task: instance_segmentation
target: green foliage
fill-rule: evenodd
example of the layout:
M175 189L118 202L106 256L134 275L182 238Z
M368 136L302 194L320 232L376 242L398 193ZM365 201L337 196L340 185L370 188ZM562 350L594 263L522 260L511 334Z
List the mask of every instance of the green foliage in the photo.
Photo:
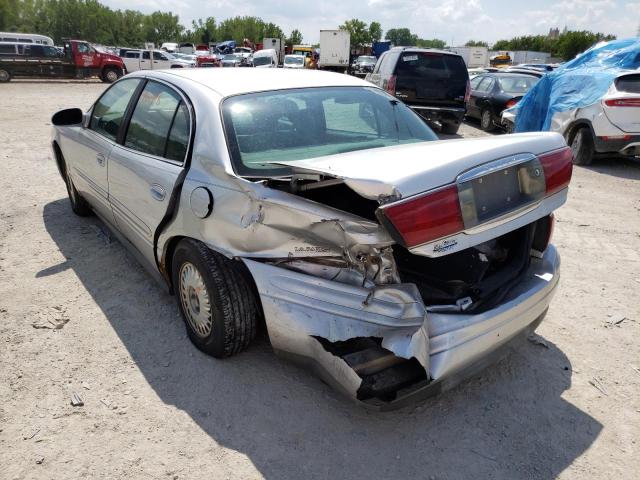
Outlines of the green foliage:
M394 28L390 29L386 32L385 39L391 41L394 46L413 46L417 43L418 39L417 35L411 33L411 31L407 28Z
M372 21L369 26L369 33L370 41L373 42L379 42L382 37L382 28L380 23L376 21Z
M444 49L446 46L446 42L442 40L438 39L417 39L415 45L421 48L425 48Z
M159 45L165 42L189 41L195 43L206 43L213 41L234 40L240 43L246 38L255 43L261 42L264 37L285 38L281 28L273 23L268 23L257 17L239 17L231 18L217 24L215 18L210 17L192 22L191 29L186 30L179 20L178 16L170 12L157 11L149 15L133 10L113 10L103 5L97 0L0 0L0 31L17 31L42 34L52 37L57 44L61 43L63 38L76 38L107 45L130 46L141 46L146 42L152 42Z
M352 19L344 22L344 24L339 26L339 29L348 31L350 34L350 38L351 48L358 48L370 43L371 43L371 38L369 28L366 23L358 19Z
M286 44L291 47L294 45L298 45L302 44L303 38L303 37L300 31L296 29L294 29L286 40Z
M552 56L559 57L565 60L571 60L578 54L584 51L600 41L608 41L617 38L612 35L606 35L602 33L595 33L587 31L568 31L563 33L556 39L551 39L544 35L528 36L516 37L510 40L501 40L495 43L492 48L494 50L523 50L547 52L552 54Z
M468 40L465 44L466 47L488 47L488 43L483 41Z

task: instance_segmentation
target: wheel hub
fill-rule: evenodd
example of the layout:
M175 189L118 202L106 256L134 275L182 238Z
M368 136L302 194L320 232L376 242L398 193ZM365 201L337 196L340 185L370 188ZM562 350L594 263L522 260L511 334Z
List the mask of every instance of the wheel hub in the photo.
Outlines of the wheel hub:
M180 298L184 313L187 320L194 333L201 337L206 337L211 333L212 325L211 307L208 292L204 280L196 267L191 262L185 262L181 267L179 274L180 283L179 288Z

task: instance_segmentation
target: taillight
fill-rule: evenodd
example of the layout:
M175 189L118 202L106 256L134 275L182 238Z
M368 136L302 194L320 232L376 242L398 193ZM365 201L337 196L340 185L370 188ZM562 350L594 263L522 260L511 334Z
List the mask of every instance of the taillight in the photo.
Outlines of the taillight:
M462 231L464 227L458 196L458 185L452 185L436 191L384 208L384 215L391 222L402 238L405 245L409 248L419 245Z
M506 103L506 107L507 109L512 107L516 105L518 102L519 101L515 99L511 99Z
M386 90L388 93L395 96L396 84L396 77L395 75L391 75L387 81Z
M468 80L466 85L466 89L465 93L464 102L466 103L470 100L471 94L471 85L469 80Z
M559 191L568 186L571 179L573 162L572 161L572 153L570 147L566 147L554 152L540 156L539 159L543 168L546 185L546 195L550 195Z
M640 98L636 97L637 98L627 98L609 99L604 102L606 106L611 107L640 107Z

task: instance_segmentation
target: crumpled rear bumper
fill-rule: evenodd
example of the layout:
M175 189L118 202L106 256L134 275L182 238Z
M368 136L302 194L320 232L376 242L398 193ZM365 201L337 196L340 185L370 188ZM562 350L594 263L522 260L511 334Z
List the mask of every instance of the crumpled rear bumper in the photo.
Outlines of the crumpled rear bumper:
M372 405L383 409L401 405L408 399L435 393L452 386L487 365L512 341L533 331L545 315L558 283L560 259L555 247L549 246L542 258L534 259L523 281L515 287L498 307L479 314L428 312L414 284L382 285L373 290L331 281L250 260L244 260L255 280L261 299L270 340L277 353L312 367L324 380L353 398L357 398L363 380L343 359L327 351L318 339L336 342L363 337L381 339L381 346L399 357L407 359L415 358L428 374L428 381L398 393L397 397L389 401L369 401Z

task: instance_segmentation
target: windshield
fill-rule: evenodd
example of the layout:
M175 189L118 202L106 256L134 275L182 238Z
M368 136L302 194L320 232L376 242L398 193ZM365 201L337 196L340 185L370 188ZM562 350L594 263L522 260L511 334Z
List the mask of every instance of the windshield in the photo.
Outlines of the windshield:
M505 77L499 79L501 90L506 93L518 95L521 95L529 91L539 80L539 78L532 76L523 76L521 77Z
M296 65L303 65L304 61L304 58L300 56L296 56L298 57L285 57L285 61L284 62L285 64Z
M237 60L240 56L233 54L229 54L224 56L224 60Z
M273 164L282 161L295 161L322 156L409 143L436 140L436 136L422 120L405 105L377 88L359 87L322 87L315 88L283 90L241 95L228 98L222 104L223 118L231 156L236 172L241 175L260 177L287 175L291 170Z
M368 64L375 64L376 62L376 58L374 57L358 57L357 62L357 63Z
M272 58L269 56L261 56L259 57L255 57L253 58L253 62L254 66L268 65L272 63Z
M291 52L295 55L301 55L306 57L311 55L311 53L310 51L298 50L293 50L293 52Z

